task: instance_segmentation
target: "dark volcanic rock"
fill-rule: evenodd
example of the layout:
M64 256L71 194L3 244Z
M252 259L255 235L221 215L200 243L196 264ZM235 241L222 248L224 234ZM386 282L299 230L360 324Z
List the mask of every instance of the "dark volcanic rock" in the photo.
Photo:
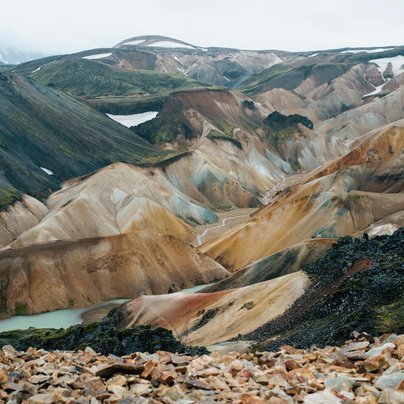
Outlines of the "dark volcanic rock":
M175 353L202 354L207 352L205 348L193 347L188 347L175 339L171 331L161 328L153 329L149 326L135 326L128 329L120 329L115 326L120 322L122 311L114 308L102 322L85 325L76 325L66 329L40 329L30 328L26 330L17 330L0 333L0 346L11 345L20 350L25 350L31 347L53 350L66 350L83 349L89 346L94 350L103 354L125 355L134 352L148 352L152 353L161 350Z
M313 130L313 122L308 118L297 114L289 115L284 115L276 111L275 111L266 117L263 121L265 125L276 131L279 131L290 127L295 126L299 123Z
M348 338L353 330L377 335L390 332L399 333L404 331L404 227L389 236L380 236L372 239L345 237L339 239L337 244L328 250L324 257L309 265L303 270L308 274L312 285L306 293L294 303L288 311L269 323L244 338L264 341L263 346L267 349L273 349L287 343L299 347L307 347L313 344L320 346L336 344ZM274 337L270 342L264 342Z

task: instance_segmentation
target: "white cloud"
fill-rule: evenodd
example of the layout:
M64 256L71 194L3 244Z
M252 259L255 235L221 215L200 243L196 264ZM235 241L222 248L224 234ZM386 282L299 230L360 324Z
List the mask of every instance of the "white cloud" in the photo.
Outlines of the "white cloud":
M349 46L370 46L397 45L404 41L404 25L401 20L404 13L404 2L400 0L386 0L382 3L378 0L330 0L291 0L284 2L265 0L206 0L199 2L188 0L52 0L15 0L2 3L0 18L0 46L9 44L46 52L69 52L93 48L111 46L128 37L147 34L160 34L175 37L200 46L222 46L255 49L311 50Z

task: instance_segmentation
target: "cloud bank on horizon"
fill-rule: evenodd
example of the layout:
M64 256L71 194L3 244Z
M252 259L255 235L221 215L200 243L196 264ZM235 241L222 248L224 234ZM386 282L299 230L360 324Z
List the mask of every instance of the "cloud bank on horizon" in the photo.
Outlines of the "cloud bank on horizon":
M183 0L117 0L113 2L105 0L35 0L15 0L2 4L0 18L0 46L11 46L49 53L73 52L85 49L111 46L128 37L149 34L158 34L174 37L201 46L218 46L251 49L309 50L382 45L401 45L404 37L404 25L401 20L404 13L404 2L400 0L386 0L382 3L377 0L343 0L327 2L320 0L290 0L284 3L262 0L205 0L199 3Z

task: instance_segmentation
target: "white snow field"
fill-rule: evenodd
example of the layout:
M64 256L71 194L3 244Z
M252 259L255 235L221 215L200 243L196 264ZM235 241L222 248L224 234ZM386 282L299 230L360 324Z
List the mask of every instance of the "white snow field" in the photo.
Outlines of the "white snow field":
M340 53L363 53L361 52L368 53L381 52L391 50L395 48L376 48L374 49L355 49L343 51Z
M93 60L98 59L104 58L108 57L112 55L112 53L103 53L101 54L97 54L86 56L83 57L83 59Z
M44 167L40 167L40 169L44 171L47 175L51 176L55 174L50 170Z
M375 63L378 67L379 70L382 75L388 64L391 63L393 67L393 72L395 77L396 76L404 72L404 69L402 68L404 64L404 56L400 55L397 56L388 58L380 58L369 60L369 63Z
M129 115L118 115L106 114L107 116L120 124L129 128L135 126L153 119L157 116L158 112L159 111L149 111L147 112Z

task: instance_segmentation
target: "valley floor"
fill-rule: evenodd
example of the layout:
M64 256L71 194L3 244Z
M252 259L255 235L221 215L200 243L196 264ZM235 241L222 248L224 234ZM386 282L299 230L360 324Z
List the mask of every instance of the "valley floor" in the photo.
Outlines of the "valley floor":
M217 213L218 218L218 222L212 224L199 226L195 229L197 234L196 247L206 242L211 240L217 236L221 235L227 231L235 227L243 224L248 221L252 213L258 209L256 208L240 208L225 212L221 212Z
M83 351L48 351L31 348L24 352L19 352L9 345L0 349L0 400L11 402L46 403L97 403L101 402L150 403L165 402L198 403L202 402L253 403L360 403L364 404L383 403L404 403L404 363L404 335L385 335L380 338L373 338L367 334L353 333L354 338L340 347L312 348L308 350L300 350L285 345L277 352L237 353L222 354L218 352L200 356L189 356L160 351L153 354L137 353L122 357L101 355L88 348Z

